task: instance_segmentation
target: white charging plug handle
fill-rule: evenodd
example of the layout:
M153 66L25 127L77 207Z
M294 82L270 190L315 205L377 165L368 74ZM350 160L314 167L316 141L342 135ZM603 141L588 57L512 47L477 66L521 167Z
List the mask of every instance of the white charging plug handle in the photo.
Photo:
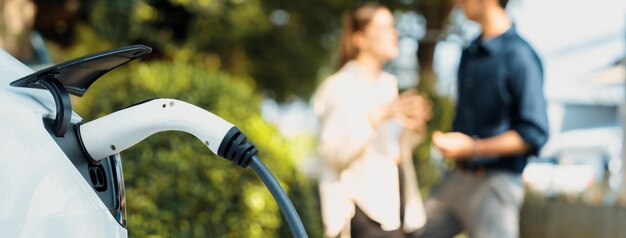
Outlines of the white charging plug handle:
M204 143L216 155L219 147L227 133L234 125L207 111L194 105L176 99L155 99L129 107L87 123L80 125L80 135L85 149L91 158L97 161L122 151L132 146L153 134L164 131L182 131L192 134Z

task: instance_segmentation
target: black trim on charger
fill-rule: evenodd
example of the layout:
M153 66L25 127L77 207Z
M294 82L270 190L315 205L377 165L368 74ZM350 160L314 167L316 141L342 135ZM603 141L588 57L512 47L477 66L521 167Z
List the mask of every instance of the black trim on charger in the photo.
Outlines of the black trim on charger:
M35 80L35 84L41 85L50 91L54 99L56 108L56 114L55 119L53 122L53 130L54 134L58 137L63 137L65 134L70 124L72 111L72 106L71 101L69 95L64 86L56 77L55 75L46 75L36 81Z
M47 89L52 95L54 99L56 108L56 115L53 125L53 131L55 136L60 137L64 136L70 125L72 110L72 106L69 94L79 96L83 96L91 85L103 75L112 70L126 63L151 52L151 48L144 45L134 45L126 47L105 51L81 57L55 65L31 74L10 83L11 86L19 87Z

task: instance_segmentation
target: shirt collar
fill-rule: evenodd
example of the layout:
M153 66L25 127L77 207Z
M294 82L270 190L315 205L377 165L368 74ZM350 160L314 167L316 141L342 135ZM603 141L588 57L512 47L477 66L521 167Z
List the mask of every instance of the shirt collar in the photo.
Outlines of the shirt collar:
M486 40L482 40L482 34L472 42L468 49L472 54L477 54L483 52L488 55L496 53L499 50L503 48L508 38L513 35L517 34L515 29L515 25L513 25L505 32L497 37Z
M355 60L350 60L352 61L348 61L342 68L341 71L344 71L350 74L355 78L364 79L373 79L371 80L379 79L384 76L382 70L378 76L378 77L373 78L367 74L367 68L364 66L360 64Z

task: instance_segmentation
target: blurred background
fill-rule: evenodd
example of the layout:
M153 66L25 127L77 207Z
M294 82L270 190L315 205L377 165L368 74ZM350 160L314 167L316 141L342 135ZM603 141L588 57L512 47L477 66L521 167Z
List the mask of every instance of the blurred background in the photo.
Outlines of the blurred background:
M90 93L81 98L74 98L77 113L88 121L143 100L156 97L177 98L210 110L239 126L259 146L263 160L289 193L311 237L322 237L316 179L318 161L314 152L318 123L310 108L310 97L321 80L334 72L338 56L334 54L339 38L340 14L358 1L314 0L287 1L280 0L0 0L0 47L36 70L49 65L99 51L135 44L144 44L154 48L151 55L111 72L94 84ZM522 211L521 232L522 237L617 237L626 232L626 181L624 147L626 112L626 0L511 0L507 9L519 31L538 51L545 68L544 92L548 101L551 139L538 157L533 159L522 175L528 191ZM123 153L128 205L128 228L130 237L290 237L289 230L270 194L251 171L239 169L212 155L190 136L179 133L160 133ZM450 130L456 95L456 70L462 48L481 32L477 25L467 20L451 0L399 0L380 2L393 10L400 37L400 55L385 67L399 78L401 89L416 88L432 100L434 117L428 130ZM414 156L421 190L424 196L448 166L431 146L428 138L415 151Z

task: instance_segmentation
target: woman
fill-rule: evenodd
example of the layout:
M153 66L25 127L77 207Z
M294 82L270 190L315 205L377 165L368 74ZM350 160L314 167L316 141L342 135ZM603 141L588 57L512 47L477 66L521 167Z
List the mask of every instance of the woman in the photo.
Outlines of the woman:
M321 129L318 148L318 152L323 161L320 179L320 191L322 206L322 212L326 237L401 237L420 228L425 222L422 201L417 189L417 183L410 154L411 148L401 150L400 137L408 131L419 132L425 130L425 123L430 117L430 106L426 100L411 90L398 96L397 79L390 74L382 71L383 65L398 54L397 44L398 38L394 25L393 17L389 9L375 3L366 3L348 11L344 17L343 31L340 48L341 59L339 71L325 80L316 93L314 100L314 110L320 119Z

